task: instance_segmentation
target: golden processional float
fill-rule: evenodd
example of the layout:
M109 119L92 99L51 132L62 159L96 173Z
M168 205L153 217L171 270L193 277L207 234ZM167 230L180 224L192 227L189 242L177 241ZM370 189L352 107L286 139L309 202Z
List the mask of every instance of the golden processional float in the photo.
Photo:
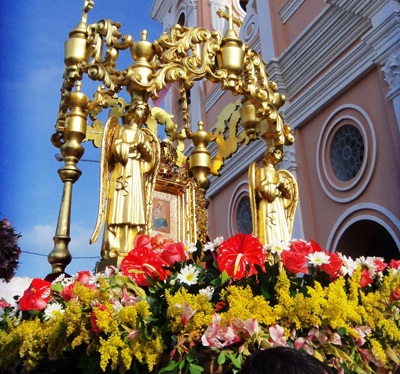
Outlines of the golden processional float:
M249 192L252 212L253 232L265 244L278 240L290 240L298 197L297 182L288 171L275 169L283 157L283 146L292 144L294 140L289 126L285 124L278 110L284 104L285 96L278 93L276 84L269 80L261 56L238 38L233 25L240 27L241 21L233 17L231 8L217 13L229 22L225 35L199 27L173 26L169 34L164 32L153 44L147 40L147 31L142 31L140 40L134 41L130 35L123 35L119 32L120 24L107 19L88 25L87 17L95 2L85 0L81 21L70 33L65 45L65 66L59 111L52 142L59 150L65 164L57 171L64 186L53 248L48 258L53 274L64 272L72 257L69 251L72 187L82 174L77 165L84 153L83 142L91 141L95 147L101 147L98 219L90 241L94 242L103 234L101 254L102 260L96 265L99 271L109 264L117 265L133 246L133 240L137 234L163 233L163 225L171 225L170 235L177 241L207 242L207 206L206 191L210 184L209 175L218 175L224 161L235 153L240 143L248 144L261 138L266 142L266 150L262 166L254 162L249 166ZM204 80L220 84L221 90L230 90L234 96L241 96L229 121L221 120L212 126L212 131L206 131L201 120L197 125L197 131L192 131L188 106L188 93L196 81ZM150 107L148 99L157 100L160 92L171 83L179 84L183 124L174 124L173 117L159 107ZM92 80L102 82L90 100L82 91L82 80L85 74ZM116 62L120 51L129 49L134 63L122 71L116 70ZM117 95L124 87L130 97L130 103ZM163 215L166 200L171 211L168 223ZM165 139L160 140L156 133L159 126L164 126ZM207 147L212 142L216 143L217 152L213 157ZM103 123L98 114L108 109L108 120ZM191 141L192 145L190 154L185 156L185 146Z

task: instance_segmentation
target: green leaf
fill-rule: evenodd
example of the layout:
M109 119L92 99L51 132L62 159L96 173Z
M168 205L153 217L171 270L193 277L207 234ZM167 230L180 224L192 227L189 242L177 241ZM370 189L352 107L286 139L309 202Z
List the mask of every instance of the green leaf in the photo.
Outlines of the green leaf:
M243 359L241 354L238 354L238 357L235 357L235 355L231 353L226 354L236 368L240 369L242 365Z
M229 275L227 273L225 269L221 274L220 277L221 281L221 285L229 281L230 279Z
M189 370L190 374L199 374L203 372L205 370L202 367L193 363L190 363L189 366Z
M60 293L63 289L62 284L61 286L61 282L57 282L56 284L52 284L50 288L54 291Z
M179 362L172 360L168 363L168 365L163 367L159 372L159 374L167 372L176 372L177 368L178 368Z
M221 351L221 352L218 357L217 361L219 365L223 365L226 361L226 358L225 351Z

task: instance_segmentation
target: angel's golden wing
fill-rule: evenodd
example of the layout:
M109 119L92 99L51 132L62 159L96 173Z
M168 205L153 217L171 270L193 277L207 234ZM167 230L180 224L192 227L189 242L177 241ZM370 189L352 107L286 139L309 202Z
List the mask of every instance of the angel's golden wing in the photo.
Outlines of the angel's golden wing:
M151 140L151 144L153 152L152 153L151 167L145 178L146 207L146 234L151 236L152 222L152 212L154 191L156 184L161 155L161 150L160 143L155 134L150 130L144 127L142 129Z
M90 239L90 244L91 244L97 241L100 235L104 223L106 219L107 211L107 202L110 186L110 175L112 167L111 159L112 143L116 129L120 126L117 117L110 117L107 122L104 128L101 147L100 170L100 180L98 212L97 221L93 232Z
M257 174L256 176L257 170L257 166L256 162L250 163L248 174L249 194L251 210L252 218L252 229L255 236L259 236L258 208L257 205Z
M292 235L294 220L295 215L298 203L298 186L296 181L293 175L289 171L285 170L277 170L276 174L279 180L285 181L287 186L289 186L290 198L285 206L285 211L286 219L290 236Z

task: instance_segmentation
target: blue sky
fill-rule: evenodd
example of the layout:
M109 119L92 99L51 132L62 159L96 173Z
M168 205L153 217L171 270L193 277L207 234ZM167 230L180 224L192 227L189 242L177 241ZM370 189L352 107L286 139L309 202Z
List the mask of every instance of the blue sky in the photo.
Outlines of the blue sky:
M53 133L58 109L64 64L63 59L64 43L69 33L81 19L83 0L55 0L3 1L0 17L2 28L2 42L0 64L0 98L2 103L0 121L0 217L7 217L22 236L18 243L23 251L16 276L43 277L51 271L47 256L53 248L53 241L63 187L56 170L63 165L53 157L60 151L49 142ZM66 270L72 275L79 270L93 270L97 258L84 258L100 256L99 244L88 246L89 238L95 223L98 197L98 164L90 162L79 162L82 176L74 186L72 208L70 252L74 258ZM156 40L162 31L160 23L150 20L151 1L121 0L117 1L95 0L95 7L89 14L87 23L93 23L105 18L120 22L122 34L131 34L135 40L140 39L140 31L147 28L150 42ZM86 150L83 159L98 159L100 151L85 143ZM122 51L118 68L123 69L131 63L129 51ZM85 92L85 82L82 91L92 98L93 88Z

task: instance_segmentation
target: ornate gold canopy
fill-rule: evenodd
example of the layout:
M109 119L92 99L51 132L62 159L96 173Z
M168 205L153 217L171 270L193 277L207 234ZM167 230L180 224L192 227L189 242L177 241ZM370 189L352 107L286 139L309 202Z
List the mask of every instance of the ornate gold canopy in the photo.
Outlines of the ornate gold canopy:
M123 118L127 102L117 94L125 88L131 101L140 100L147 103L149 98L157 100L161 91L169 84L176 82L180 87L183 123L175 124L171 116L160 108L154 107L146 122L146 127L155 132L158 126L164 126L166 136L161 143L165 151L157 179L157 186L164 185L177 196L186 193L192 196L192 207L199 203L205 210L199 209L197 218L190 212L185 213L193 222L192 226L183 228L186 234L176 239L203 240L207 237L205 192L209 185L208 177L210 173L217 175L225 160L235 153L240 142L246 144L262 137L268 147L281 146L294 143L289 126L285 124L278 110L285 103L285 97L278 93L276 84L269 80L261 56L238 38L232 24L240 25L240 20L234 18L230 8L219 11L218 16L228 19L228 29L224 36L217 32L198 27L173 26L169 33L163 33L153 44L147 40L147 32L142 30L140 39L136 41L129 35L122 35L119 30L121 24L106 19L87 25L88 12L94 7L94 1L85 0L81 22L71 31L65 46L65 69L58 115L52 142L59 148L65 164L58 172L64 185L64 191L54 243L54 248L49 257L53 273L63 272L72 258L68 250L72 186L79 178L81 172L77 165L84 152L81 142L92 141L95 146L100 146L104 127L99 115L105 108L109 110L109 118ZM220 84L221 89L241 98L221 113L212 131L207 131L200 120L197 131L191 131L190 116L187 103L187 93L193 86L195 81L204 80ZM91 101L80 91L84 74L93 80L101 82ZM116 69L116 61L120 52L129 48L134 63L122 71ZM207 145L211 142L217 142L217 153L212 160ZM185 140L191 140L193 149L188 158L184 153ZM92 122L88 126L88 117ZM173 162L170 155L174 154Z

